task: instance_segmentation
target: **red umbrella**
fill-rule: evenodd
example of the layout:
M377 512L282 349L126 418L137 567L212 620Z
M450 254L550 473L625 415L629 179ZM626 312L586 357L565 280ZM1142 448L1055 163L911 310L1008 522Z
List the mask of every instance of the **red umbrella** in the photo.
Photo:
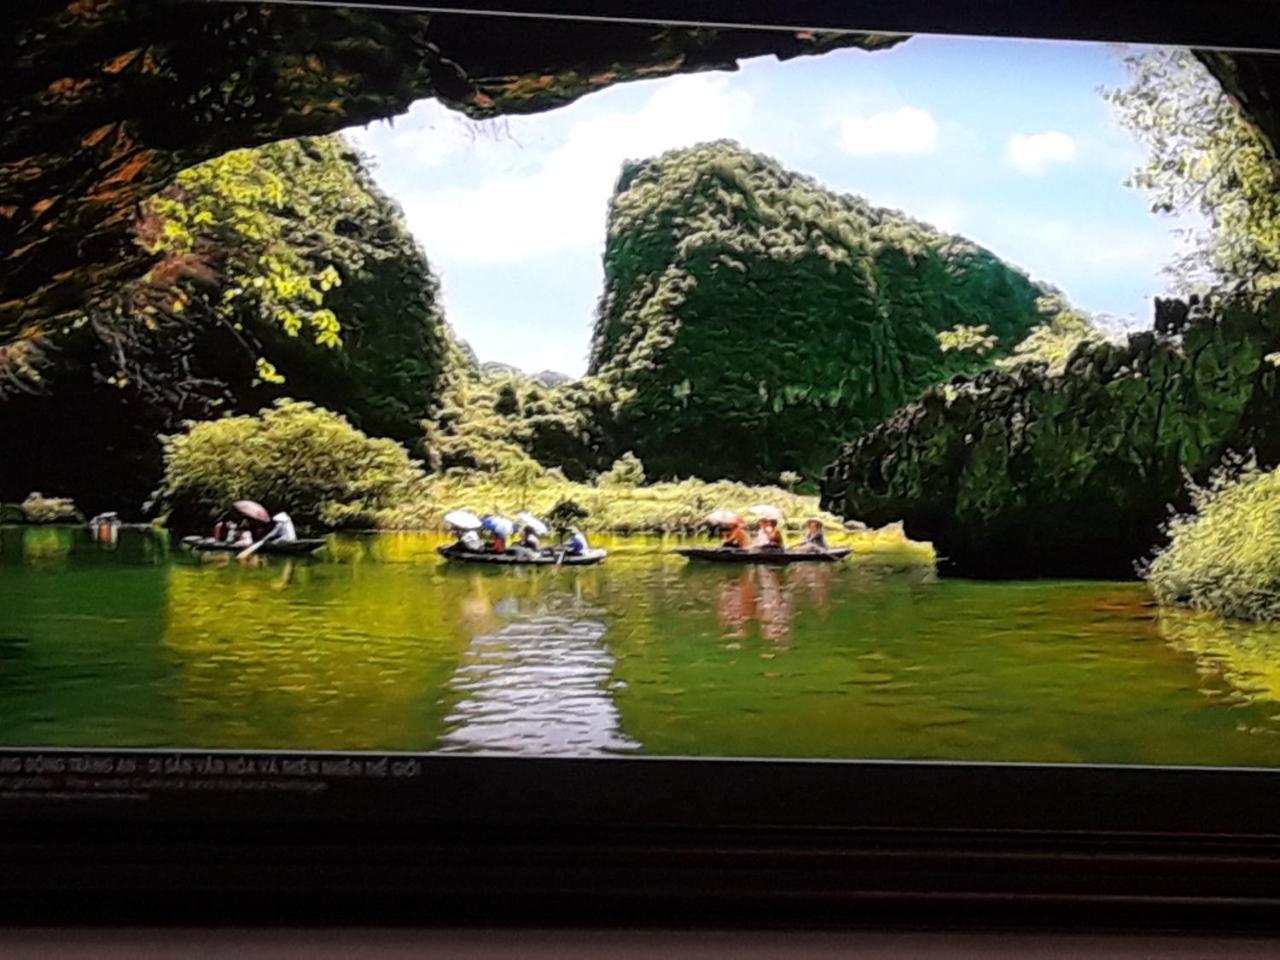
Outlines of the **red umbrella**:
M242 500L231 504L234 510L246 518L266 524L272 522L270 513L260 504L254 501Z

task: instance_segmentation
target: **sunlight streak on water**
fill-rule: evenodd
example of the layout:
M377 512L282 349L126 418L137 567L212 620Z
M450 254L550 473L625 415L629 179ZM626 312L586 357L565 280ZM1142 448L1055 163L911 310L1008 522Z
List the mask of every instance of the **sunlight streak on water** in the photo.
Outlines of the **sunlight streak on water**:
M440 739L443 752L504 752L531 755L587 755L636 749L639 745L619 730L619 715L608 688L615 661L601 644L608 628L600 621L568 619L560 616L540 616L507 625L494 633L475 637L448 686L463 697L444 721L449 731Z

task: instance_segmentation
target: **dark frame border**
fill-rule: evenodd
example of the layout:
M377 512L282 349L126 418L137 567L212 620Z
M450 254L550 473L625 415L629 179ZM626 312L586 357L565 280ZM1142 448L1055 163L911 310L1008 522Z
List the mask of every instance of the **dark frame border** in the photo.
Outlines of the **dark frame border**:
M0 799L0 914L9 920L184 921L372 920L573 923L696 922L1022 926L1280 930L1280 770L904 762L657 759L585 760L418 756L422 774L410 783L331 782L318 797L157 794L147 801ZM342 0L348 6L756 26L1162 43L1280 51L1280 10L1272 0L1081 0L1042 6L1022 0L849 0L845 2L730 0L454 0L441 4ZM0 750L0 758L65 754L155 755L129 751Z
M1276 22L1280 12L1271 0L1056 0L1052 4L1015 0L263 0L263 2L358 7L389 10L602 20L755 28L825 29L887 34L926 34L1162 44L1265 51L1280 48Z

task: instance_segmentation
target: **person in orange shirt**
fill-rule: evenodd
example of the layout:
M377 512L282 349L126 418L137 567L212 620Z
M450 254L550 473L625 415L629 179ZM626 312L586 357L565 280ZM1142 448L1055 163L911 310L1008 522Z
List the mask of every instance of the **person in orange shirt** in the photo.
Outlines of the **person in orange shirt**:
M727 531L725 539L720 548L735 549L748 549L750 546L750 541L748 535L741 522L741 520L730 525Z

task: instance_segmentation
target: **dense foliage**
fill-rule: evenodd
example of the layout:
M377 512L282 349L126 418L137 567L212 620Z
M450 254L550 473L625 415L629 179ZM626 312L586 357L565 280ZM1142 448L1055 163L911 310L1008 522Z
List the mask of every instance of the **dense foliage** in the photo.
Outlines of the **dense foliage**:
M1123 124L1148 146L1148 158L1129 181L1150 195L1153 212L1196 211L1205 218L1207 229L1192 235L1187 249L1169 268L1185 290L1253 279L1262 287L1273 285L1280 270L1280 171L1264 140L1191 51L1180 48L1151 48L1125 58L1131 79L1127 88L1105 91Z
M1254 462L1231 462L1212 474L1206 486L1191 488L1192 512L1175 517L1169 525L1170 543L1158 553L1145 572L1153 592L1161 602L1184 605L1239 619L1254 620L1280 620L1280 470L1261 471Z
M1134 333L1123 345L1099 340L1078 345L1059 374L1043 363L1024 363L932 389L847 446L823 478L823 505L835 513L876 523L903 518L912 534L933 540L959 571L999 575L1132 575L1133 565L1158 543L1168 503L1184 503L1184 469L1202 481L1229 449L1256 449L1263 462L1280 462L1279 371L1265 359L1280 346L1280 296L1260 304L1249 296L1222 296L1193 304L1161 303L1155 332Z
M406 227L398 207L375 186L359 157L337 136L284 141L253 150L235 151L181 173L175 185L151 204L162 225L158 243L179 253L195 252L217 264L218 285L206 295L208 314L236 334L252 357L256 379L345 412L366 430L407 440L416 434L417 420L432 407L449 357L449 336L439 304L439 283ZM269 388L257 391L242 408L262 401L274 392Z
M634 450L656 476L728 476L754 480L777 477L784 468L815 478L843 440L874 424L926 386L988 366L989 358L940 348L938 334L961 326L982 327L993 340L991 356L1007 353L1039 319L1034 303L1046 290L975 244L849 195L838 195L730 142L723 141L671 152L624 168L611 203L604 263L605 281L592 347L591 370L612 391L615 451Z
M1042 319L1008 354L995 360L994 367L1010 369L1029 363L1044 363L1051 375L1059 375L1077 346L1107 338L1087 314L1071 306L1059 294L1047 294L1037 300L1036 307ZM997 347L997 338L989 334L986 324L974 326L963 324L937 334L940 349L944 352L970 353L979 357L987 356Z
M426 448L430 451L431 466L439 470L460 469L489 473L507 473L522 468L540 468L528 452L531 431L529 419L545 407L548 389L507 366L477 367L460 352L445 379L436 415L424 422Z
M1023 340L1017 344L1009 355L996 361L996 367L1011 369L1025 364L1040 363L1045 365L1049 374L1054 376L1061 375L1076 348L1083 344L1096 343L1107 338L1088 315L1066 303L1061 297L1051 295L1043 298L1036 304L1045 320L1033 328Z
M1225 516L1238 502L1264 489L1251 481L1236 495L1216 480L1190 504L1183 474L1203 483L1228 450L1255 449L1264 465L1280 462L1280 422L1275 415L1280 303L1267 295L1280 271L1280 181L1264 141L1190 52L1159 48L1129 56L1130 84L1106 93L1121 121L1148 147L1148 158L1129 181L1150 195L1153 212L1191 212L1203 216L1208 228L1194 235L1169 270L1182 290L1217 291L1186 309L1170 302L1157 309L1156 332L1134 335L1124 344L1108 343L1094 321L1062 303L1042 303L1050 317L994 366L1002 369L937 387L846 448L824 478L824 503L840 513L876 520L902 516L914 532L933 538L959 568L977 573L1122 575L1159 543L1167 506L1215 506L1213 516ZM1184 546L1170 549L1154 567L1162 595L1182 597L1181 571L1195 568L1196 586L1184 599L1223 610L1242 610L1213 591L1246 593L1258 584L1227 559L1229 533L1224 523L1183 520L1171 527ZM955 328L942 338L951 349L983 349L982 330ZM1262 609L1257 598L1239 602Z
M345 418L308 403L282 400L256 414L190 424L186 432L164 438L165 470L156 505L169 514L171 523L181 528L201 527L237 499L253 499L265 505L271 511L286 510L303 526L371 525L376 512L388 509L411 497L423 482L423 472L400 445L389 439L374 439L353 428Z
M603 487L612 487L635 488L643 485L645 481L645 473L643 463L632 452L628 451L613 464L609 470L599 476L597 483Z
M438 282L395 206L371 181L361 160L336 137L279 142L257 150L236 152L187 171L149 206L138 235L164 255L146 280L132 284L86 317L46 340L38 392L13 394L0 403L0 497L19 497L34 486L65 490L89 510L115 509L134 514L160 477L161 449L157 437L186 421L255 410L285 393L339 411L368 433L421 443L420 419L432 413L446 372L457 356L441 313Z

